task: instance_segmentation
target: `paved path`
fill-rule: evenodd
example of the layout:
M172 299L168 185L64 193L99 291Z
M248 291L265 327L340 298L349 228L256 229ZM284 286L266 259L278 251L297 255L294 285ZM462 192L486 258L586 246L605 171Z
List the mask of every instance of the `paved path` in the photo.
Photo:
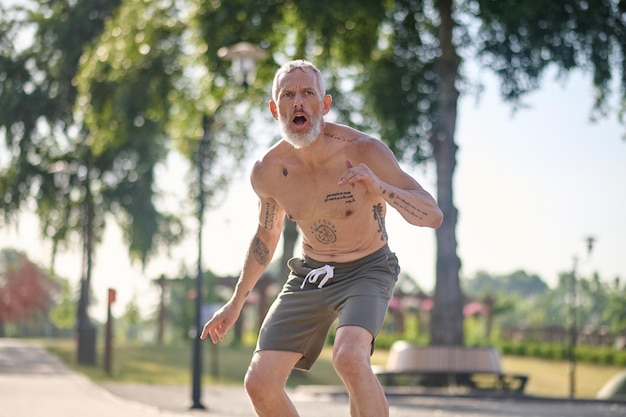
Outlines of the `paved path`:
M0 417L201 417L252 417L253 413L242 387L203 387L202 402L208 410L190 410L190 387L139 384L109 383L98 385L72 371L38 345L11 339L0 339ZM613 404L601 402L561 401L534 399L486 398L468 398L449 396L402 395L389 392L390 417L626 417L626 403ZM347 399L339 390L304 387L290 393L302 417L340 417L349 415Z

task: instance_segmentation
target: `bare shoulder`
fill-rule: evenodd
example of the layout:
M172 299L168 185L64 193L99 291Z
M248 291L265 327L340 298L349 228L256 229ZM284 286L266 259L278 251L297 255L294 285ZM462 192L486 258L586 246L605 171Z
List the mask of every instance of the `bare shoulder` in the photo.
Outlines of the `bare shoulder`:
M325 135L330 138L342 143L347 154L351 157L358 161L371 163L376 162L384 162L380 159L396 161L395 158L387 145L379 139L351 127L339 124L328 123L325 130Z
M251 176L252 185L256 192L260 195L268 196L271 189L271 184L275 182L276 177L280 175L281 170L285 163L286 153L288 146L282 141L273 146L264 154L262 158L256 161L252 169Z

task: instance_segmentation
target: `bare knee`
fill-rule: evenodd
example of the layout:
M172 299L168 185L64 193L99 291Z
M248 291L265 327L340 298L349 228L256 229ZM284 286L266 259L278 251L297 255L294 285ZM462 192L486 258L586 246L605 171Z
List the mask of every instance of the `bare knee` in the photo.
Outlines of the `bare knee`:
M246 373L244 381L244 387L250 398L254 401L269 397L274 394L282 394L284 391L284 386L293 366L300 356L291 352L276 352L266 351L255 353Z
M342 347L340 346L333 351L333 366L340 377L344 380L354 378L358 378L361 372L365 371L365 367L369 366L369 362L368 358L364 358L360 352L352 350L348 347Z
M333 364L335 369L338 374L346 383L351 381L358 384L360 379L366 377L371 371L370 359L372 336L368 331L359 327L347 326L338 328L333 351Z
M244 381L244 386L246 391L248 395L253 401L257 398L259 398L266 392L271 381L271 379L263 369L257 365L251 364L248 369L245 376Z

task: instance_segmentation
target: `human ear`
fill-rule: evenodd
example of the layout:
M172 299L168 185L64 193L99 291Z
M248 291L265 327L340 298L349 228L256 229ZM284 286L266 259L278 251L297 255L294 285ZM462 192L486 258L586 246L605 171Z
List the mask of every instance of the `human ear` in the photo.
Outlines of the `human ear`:
M269 108L272 115L274 119L278 120L278 113L277 106L274 100L270 100L269 103Z
M323 102L323 113L321 114L325 115L330 111L332 103L332 96L328 94L324 97Z

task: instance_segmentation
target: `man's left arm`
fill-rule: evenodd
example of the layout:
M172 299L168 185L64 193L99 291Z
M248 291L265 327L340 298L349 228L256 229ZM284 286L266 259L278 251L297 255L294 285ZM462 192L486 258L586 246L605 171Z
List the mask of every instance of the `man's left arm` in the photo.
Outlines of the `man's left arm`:
M388 204L399 212L405 220L411 224L424 227L438 228L443 220L443 215L435 199L414 179L403 171L388 147L378 140L376 147L375 158L368 158L368 164L362 163L355 165L349 160L346 161L346 171L339 180L338 185L353 184L359 183L371 193L380 195Z

